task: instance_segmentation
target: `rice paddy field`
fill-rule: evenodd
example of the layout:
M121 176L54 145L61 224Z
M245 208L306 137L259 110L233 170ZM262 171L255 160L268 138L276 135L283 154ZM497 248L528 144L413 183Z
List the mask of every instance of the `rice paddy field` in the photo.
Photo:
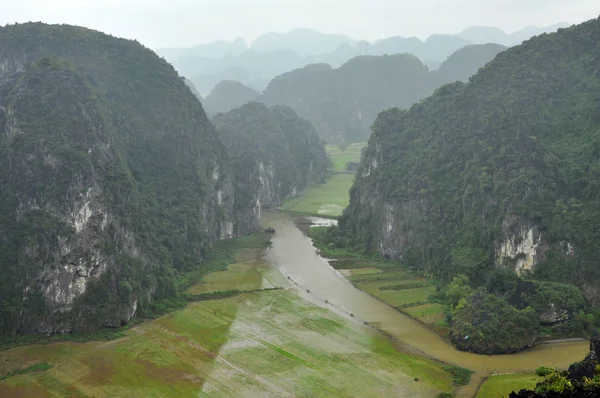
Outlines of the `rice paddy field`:
M543 379L534 374L514 374L512 375L493 375L487 378L485 382L481 386L478 391L476 397L479 398L507 398L512 391L518 391L522 389L533 389L538 382Z
M191 303L183 309L126 330L125 337L110 341L82 343L66 342L18 347L0 352L0 397L220 397L243 396L278 397L361 397L392 396L433 397L442 392L452 392L455 388L452 374L436 361L399 351L392 341L370 328L304 300L293 291L285 277L262 260L262 249L238 247L233 260L226 270L210 273L189 290L194 294L238 290L243 292L232 297Z
M348 162L360 162L361 149L367 144L353 144L343 150L336 146L330 145L326 146L326 150L332 161L331 173L326 179L324 184L316 184L308 188L301 196L287 200L283 206L284 210L300 214L315 215L326 217L336 217L340 216L349 203L349 192L354 180L354 173L346 171L346 166Z
M368 293L372 296L422 322L444 336L449 332L442 304L429 302L429 296L435 292L435 287L432 282L405 269L397 267L389 268L384 263L384 267L378 268L377 261L371 260L372 266L357 268L341 269L342 273L358 288ZM335 268L342 267L346 264L354 264L354 262L333 262Z
M338 172L345 172L347 163L352 161L353 162L359 162L361 154L362 148L366 147L366 143L358 143L350 145L346 148L342 150L339 146L333 145L326 145L325 147L326 151L331 158L333 164L332 171L337 173Z

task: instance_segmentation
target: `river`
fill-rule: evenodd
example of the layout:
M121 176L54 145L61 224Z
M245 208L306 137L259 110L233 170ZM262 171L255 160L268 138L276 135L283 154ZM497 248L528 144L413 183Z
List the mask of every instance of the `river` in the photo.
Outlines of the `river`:
M424 325L356 288L338 272L330 266L328 262L317 254L310 240L300 228L304 229L302 223L308 223L305 218L291 216L283 212L270 211L263 213L263 224L271 226L276 229L269 252L268 258L280 271L299 286L298 290L313 301L361 322L365 322L396 340L400 346L443 361L470 369L476 372L470 384L460 389L456 395L472 397L484 377L492 373L508 373L531 372L542 365L566 369L571 363L582 360L589 350L589 343L586 341L540 344L519 353L506 355L478 355L457 350L452 344Z

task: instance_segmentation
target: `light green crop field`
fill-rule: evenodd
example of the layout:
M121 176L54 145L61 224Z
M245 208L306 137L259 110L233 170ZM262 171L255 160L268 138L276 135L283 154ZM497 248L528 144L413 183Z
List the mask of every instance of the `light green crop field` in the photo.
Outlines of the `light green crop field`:
M287 200L283 205L283 209L288 211L303 214L326 216L331 216L335 217L340 216L349 203L349 191L354 180L354 174L335 174L327 178L326 184L316 184L308 188L301 196Z
M5 397L175 397L199 397L261 396L268 397L322 396L333 397L392 396L431 397L454 390L453 377L439 362L398 351L392 341L366 326L340 316L306 301L289 290L265 290L246 293L224 299L195 302L180 310L126 330L124 338L110 341L83 343L65 342L43 345L29 345L0 352L0 396ZM287 279L263 262L260 249L236 248L235 262L225 270L205 275L204 280L190 289L190 293L202 293L237 289L249 291L277 286L287 287ZM13 374L38 364L41 370L22 374Z
M431 287L396 290L391 290L381 289L384 287L394 285L399 282L393 281L386 282L360 282L355 285L360 289L383 301L391 306L398 308L417 303L424 303L428 302L428 297L435 292L435 287Z
M347 163L351 161L356 162L360 162L360 157L362 148L366 146L366 143L359 143L351 145L343 151L338 146L332 145L326 145L326 151L331 158L333 165L332 171L337 173L346 171L346 167Z
M435 292L435 286L425 278L415 275L404 269L387 270L387 268L379 268L373 267L374 260L370 260L367 268L355 268L344 270L347 277L355 286L387 304L396 308L429 326L443 336L447 335L448 330L443 305L429 302L429 296Z
M315 184L307 189L303 194L298 197L287 200L283 206L284 210L300 214L317 215L331 217L336 217L340 216L349 203L349 192L354 180L354 174L346 171L346 166L349 161L360 162L361 149L367 145L364 143L351 145L343 151L337 146L331 145L326 145L326 150L332 161L331 175L327 177L324 184Z
M511 392L516 391L526 388L527 389L533 389L538 382L543 379L534 374L514 374L512 375L494 375L489 377L481 386L476 396L478 398L500 398L504 397L507 398Z

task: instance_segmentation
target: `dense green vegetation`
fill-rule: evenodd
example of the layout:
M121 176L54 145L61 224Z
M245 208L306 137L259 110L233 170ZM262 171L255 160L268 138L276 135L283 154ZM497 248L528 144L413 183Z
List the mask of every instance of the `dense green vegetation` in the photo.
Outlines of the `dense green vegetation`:
M536 340L539 327L538 315L530 308L523 310L518 310L511 306L505 301L493 295L480 292L459 301L454 310L451 337L454 344L462 350L486 354L492 354L516 352L532 345Z
M419 100L429 95L437 88L446 83L464 79L466 73L472 73L489 61L502 50L502 46L474 46L470 50L457 55L441 66L439 72L430 72L426 66L413 55L403 54L355 57L337 69L332 68L326 64L314 64L284 74L273 79L263 94L261 101L270 104L284 104L290 106L300 115L313 123L321 137L329 143L344 143L363 142L369 137L371 125L380 111L393 107L407 108Z
M217 84L203 102L203 105L207 113L212 114L227 112L240 107L245 104L256 100L260 97L260 93L236 81L225 80Z
M432 91L445 84L457 81L467 82L471 76L477 73L478 70L496 57L496 55L507 49L501 44L487 43L489 44L469 45L459 49L451 55L441 64L440 68L432 72Z
M378 252L447 281L460 274L467 275L473 288L485 286L496 267L515 271L522 265L522 276L541 281L571 283L580 286L594 305L599 301L594 286L600 277L596 259L600 256L600 198L597 151L600 129L597 106L600 77L597 72L600 50L600 21L593 20L554 34L542 35L501 53L466 83L455 83L442 87L432 96L407 110L393 109L381 113L374 125L366 156L351 192L350 204L340 221L340 240L359 251ZM535 256L517 247L529 242L535 246ZM503 254L502 247L516 247L514 256ZM538 284L537 291L549 293L555 288ZM537 302L532 298L530 306L544 307L551 301ZM578 300L565 302L570 308L580 308ZM569 287L555 294L569 294Z
M53 367L45 362L40 363L26 367L22 369L18 369L10 372L4 375L0 375L0 381L1 381L10 377L18 375L22 375L34 372L43 372Z

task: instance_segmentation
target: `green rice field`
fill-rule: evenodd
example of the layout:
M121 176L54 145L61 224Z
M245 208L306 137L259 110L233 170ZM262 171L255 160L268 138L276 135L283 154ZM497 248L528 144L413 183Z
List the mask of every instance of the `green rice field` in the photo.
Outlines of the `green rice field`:
M538 382L543 379L534 374L513 374L511 375L493 375L486 379L479 389L476 396L478 398L507 398L511 392L523 389L533 389Z
M210 273L189 290L193 294L237 290L245 292L232 297L191 303L183 309L141 324L124 332L124 337L110 341L80 343L66 342L18 347L0 352L0 397L223 397L240 396L293 397L310 396L379 397L396 396L433 397L442 392L453 392L453 375L438 362L399 351L392 341L372 329L303 300L290 289L286 278L262 261L262 249L241 247L239 243L227 269ZM279 290L260 290L284 287Z
M366 144L352 144L343 151L337 146L330 145L326 146L326 150L332 161L331 175L328 176L324 184L315 184L307 189L303 194L298 197L287 200L283 206L284 210L300 214L315 215L329 217L336 217L340 216L349 203L349 192L354 180L354 173L346 172L346 166L349 161L359 162L361 150Z

